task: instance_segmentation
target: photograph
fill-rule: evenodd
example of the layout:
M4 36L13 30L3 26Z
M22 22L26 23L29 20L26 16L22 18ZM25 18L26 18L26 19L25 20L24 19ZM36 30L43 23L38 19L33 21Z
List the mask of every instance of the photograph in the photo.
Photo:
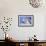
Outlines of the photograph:
M32 15L18 15L18 26L21 27L30 27L34 26L34 16Z

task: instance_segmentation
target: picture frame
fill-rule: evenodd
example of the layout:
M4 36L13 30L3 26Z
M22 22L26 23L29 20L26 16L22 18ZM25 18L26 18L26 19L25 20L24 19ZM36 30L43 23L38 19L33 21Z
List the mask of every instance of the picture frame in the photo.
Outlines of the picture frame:
M32 15L18 15L18 27L33 27L34 25L34 16Z

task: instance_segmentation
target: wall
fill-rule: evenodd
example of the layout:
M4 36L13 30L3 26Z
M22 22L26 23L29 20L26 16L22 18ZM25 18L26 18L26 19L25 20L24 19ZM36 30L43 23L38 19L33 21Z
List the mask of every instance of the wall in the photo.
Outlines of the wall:
M11 37L13 37L14 39L16 39L16 40L26 40L29 39L29 37L32 37L35 34L37 35L37 39L39 39L39 40L46 40L45 38L45 35L46 33L45 33L45 15L46 15L45 11L46 12L46 9L45 6L44 7L40 7L40 8L34 8L30 6L29 1L28 0L0 0L0 15L2 17L6 16L6 17L12 17L13 19L12 25L10 29L10 31L7 32L10 34ZM34 15L34 27L18 27L18 15ZM0 36L0 39L2 39L2 38L5 39L2 36ZM0 33L2 35L1 33L3 32L1 31L1 33ZM4 34L4 33L3 33ZM11 35L12 35L12 36Z

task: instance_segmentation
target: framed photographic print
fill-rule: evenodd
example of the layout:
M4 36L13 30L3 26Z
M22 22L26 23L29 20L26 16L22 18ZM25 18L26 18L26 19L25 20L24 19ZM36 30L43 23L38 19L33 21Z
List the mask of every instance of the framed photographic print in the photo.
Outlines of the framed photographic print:
M18 26L21 27L30 27L34 26L34 16L32 15L19 15L18 18Z

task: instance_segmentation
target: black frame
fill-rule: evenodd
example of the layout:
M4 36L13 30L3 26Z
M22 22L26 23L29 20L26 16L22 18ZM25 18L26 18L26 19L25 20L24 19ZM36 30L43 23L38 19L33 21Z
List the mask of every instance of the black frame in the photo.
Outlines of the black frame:
M34 25L34 16L32 15L18 15L18 27L29 27L33 27ZM32 21L32 25L28 26L30 25L22 26L23 25L20 26L19 21L19 16L32 16L33 20Z

